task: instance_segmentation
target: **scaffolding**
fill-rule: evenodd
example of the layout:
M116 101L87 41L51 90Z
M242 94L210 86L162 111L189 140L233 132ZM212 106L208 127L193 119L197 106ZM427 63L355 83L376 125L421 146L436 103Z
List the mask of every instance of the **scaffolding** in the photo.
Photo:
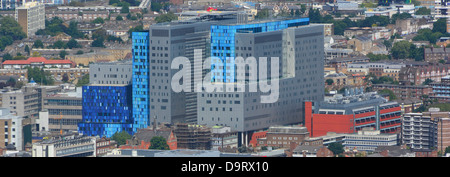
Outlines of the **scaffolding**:
M175 129L174 131L177 138L177 148L180 149L189 149L206 150L210 150L211 148L212 133L210 128L204 126L196 125L192 125L185 123L178 123L175 125Z

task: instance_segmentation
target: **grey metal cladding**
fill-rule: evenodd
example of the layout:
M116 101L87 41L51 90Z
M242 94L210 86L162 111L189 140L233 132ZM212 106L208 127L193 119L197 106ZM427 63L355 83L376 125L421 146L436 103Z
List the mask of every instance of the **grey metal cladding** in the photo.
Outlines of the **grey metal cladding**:
M277 33L275 34L260 36L255 37L255 44L263 43L267 42L280 41L282 40L282 33Z
M188 28L172 29L171 31L171 35L172 37L181 36L186 34L193 33L195 32L195 28L193 27L188 27Z
M317 32L315 33L311 33L299 35L296 35L295 38L311 37L316 36L323 35L323 33L321 32Z
M156 29L152 29L152 36L157 37L167 37L169 36L169 32L168 30Z

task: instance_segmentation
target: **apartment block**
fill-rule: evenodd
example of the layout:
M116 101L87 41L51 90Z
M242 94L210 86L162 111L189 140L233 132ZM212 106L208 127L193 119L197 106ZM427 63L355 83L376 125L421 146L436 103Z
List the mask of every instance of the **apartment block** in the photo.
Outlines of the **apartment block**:
M385 89L392 90L395 95L398 99L421 99L425 95L430 96L433 92L433 90L431 86L425 85L405 85L385 84L373 84L372 87L374 91L379 91Z
M7 108L0 108L0 148L4 148L9 145L13 145L17 150L24 150L24 140L22 122L23 118L10 113L10 110Z
M450 116L449 112L440 112L439 108L430 108L428 112L418 113L408 113L403 116L402 135L402 143L409 147L413 149L435 149L439 151L444 152L446 147L450 146L450 136L448 135L450 130L448 127L450 126Z
M41 3L37 2L27 2L29 3L24 3L24 5L16 8L15 11L15 18L16 20L22 28L25 33L26 33L28 38L34 36L36 32L40 29L44 29L45 27L45 5Z

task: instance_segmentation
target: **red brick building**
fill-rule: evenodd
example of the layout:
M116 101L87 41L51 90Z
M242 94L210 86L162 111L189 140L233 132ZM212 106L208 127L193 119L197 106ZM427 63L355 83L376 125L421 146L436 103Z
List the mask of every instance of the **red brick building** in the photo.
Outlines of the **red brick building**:
M401 108L397 102L389 102L385 99L380 97L373 93L369 93L367 94L355 95L337 99L326 100L323 102L312 104L312 102L305 102L304 108L305 112L305 125L310 133L310 137L314 137L325 136L328 132L343 133L355 133L366 127L371 127L383 133L395 133L400 131L401 127Z
M177 148L177 139L174 133L171 129L165 129L153 131L152 129L140 129L133 135L132 139L126 141L126 145L123 145L119 147L122 149L149 149L151 146L151 140L153 137L160 136L166 139L166 143L168 144L170 150L176 150Z

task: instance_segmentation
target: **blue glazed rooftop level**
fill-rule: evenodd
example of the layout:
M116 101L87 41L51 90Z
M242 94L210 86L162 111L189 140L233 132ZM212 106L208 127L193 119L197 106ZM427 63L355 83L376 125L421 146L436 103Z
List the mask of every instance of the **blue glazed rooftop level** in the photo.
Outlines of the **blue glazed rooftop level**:
M235 74L234 67L229 67L229 69L225 69L227 65L234 66L235 48L235 33L256 33L276 31L285 29L290 27L303 26L309 24L309 18L299 18L301 19L296 19L277 21L257 21L254 23L245 24L221 25L215 25L211 26L211 55L212 59L211 64L211 82L235 82ZM222 62L215 61L214 57L219 58ZM219 69L223 67L223 70Z

